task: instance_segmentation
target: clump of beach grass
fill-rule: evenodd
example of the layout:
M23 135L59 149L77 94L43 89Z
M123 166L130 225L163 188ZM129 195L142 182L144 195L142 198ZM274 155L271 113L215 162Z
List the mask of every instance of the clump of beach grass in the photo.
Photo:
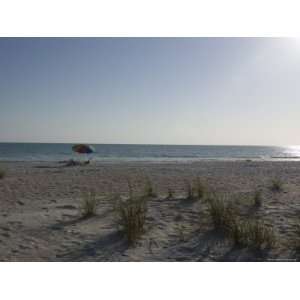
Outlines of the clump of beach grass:
M271 184L270 189L275 192L281 192L283 189L283 181L282 183L281 179L278 178L274 178L271 182Z
M185 180L186 191L186 195L185 199L188 200L193 200L200 199L204 198L206 190L204 185L200 179L199 176L192 184L189 180Z
M168 187L167 195L166 199L173 199L174 197L174 193L173 189L169 188Z
M119 199L121 199L121 195L118 193L113 193L110 198L109 196L107 199L110 204L112 208L112 211L116 211L116 210L118 206Z
M224 233L227 238L231 239L236 246L247 247L257 249L269 248L274 246L276 241L275 235L273 230L265 225L264 223L258 220L242 220L241 218L231 203L226 203L222 197L214 195L211 195L207 200L210 215L215 229L220 230Z
M263 200L262 196L262 192L260 190L256 190L254 193L253 199L254 201L254 206L259 207L262 205Z
M275 235L273 230L265 225L262 221L256 220L239 220L235 219L231 224L231 226L229 226L228 235L233 241L235 245L240 246L248 247L257 250L261 250L265 248L270 248L274 246L276 241Z
M148 197L155 197L157 196L154 190L153 185L150 179L147 176L145 184L144 195Z
M0 179L3 179L5 177L6 173L3 169L0 169Z
M207 199L208 206L210 215L215 229L223 232L227 238L231 239L236 246L247 246L246 238L245 238L247 234L246 229L244 225L239 218L236 210L231 203L226 203L224 199L220 196L214 195L210 195Z
M181 224L182 225L178 225L176 228L176 231L180 242L184 242L185 240L185 227Z
M94 216L96 213L97 206L98 204L98 200L94 191L88 191L83 194L83 197L80 208L81 214L83 218L88 218Z
M186 195L185 199L188 200L192 200L196 198L194 196L192 184L187 180L185 180L186 191Z
M235 217L235 211L232 206L226 203L225 202L225 201L221 196L217 195L210 195L206 200L206 201L208 205L208 210L214 226L216 230L227 230L231 224L232 221Z
M145 231L145 226L147 210L147 196L135 197L132 196L125 200L119 199L115 208L117 215L118 219L118 223L121 227L124 234L131 245L136 243L136 242Z
M262 221L258 220L253 220L255 221L247 221L246 224L247 231L248 246L258 250L260 250L264 248L270 248L274 246L276 242L276 239L275 234L272 228L266 226Z
M133 197L133 187L131 182L130 179L126 178L127 183L128 187L128 190L129 198Z
M296 239L294 244L295 248L295 250L298 256L300 256L300 223L298 223L296 229Z
M229 238L233 241L234 245L240 247L245 247L248 245L247 240L248 236L247 232L247 228L246 223L243 222L236 217L235 216L227 225L227 231L225 232Z
M202 199L205 195L206 190L205 186L199 177L196 179L195 186L195 193L198 198L198 199Z

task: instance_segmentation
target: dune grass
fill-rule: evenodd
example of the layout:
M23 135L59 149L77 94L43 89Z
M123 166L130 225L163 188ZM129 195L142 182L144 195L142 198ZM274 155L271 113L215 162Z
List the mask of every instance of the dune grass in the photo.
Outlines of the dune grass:
M225 201L221 196L217 195L210 195L206 200L206 201L208 205L208 210L215 229L219 230L223 230L227 231L232 221L235 217L235 212L232 207L232 206L226 203L225 202Z
M195 200L204 198L206 191L205 185L202 182L199 177L191 183L189 180L185 180L185 186L186 194L185 199L188 200Z
M247 245L245 237L247 235L245 226L240 220L236 209L234 209L233 205L220 196L215 195L211 195L207 200L209 211L210 216L215 229L224 233L227 238L231 239L236 246L245 246Z
M154 190L152 182L150 179L150 178L147 177L146 179L144 191L144 195L148 197L156 197L157 195Z
M147 196L135 197L131 196L125 200L119 199L116 206L115 210L117 214L118 219L118 223L121 227L122 231L131 245L136 243L136 242L141 236L145 230L145 226L147 210Z
M256 190L254 193L253 199L254 203L255 208L256 207L260 207L262 204L263 200L262 196L262 192L260 190Z
M205 186L199 177L196 179L195 186L195 193L198 199L202 199L205 195L206 191L206 187Z
M240 247L247 247L248 244L247 241L248 236L247 231L247 226L245 226L246 224L237 218L233 218L228 224L225 232L234 244L235 246Z
M191 183L189 182L191 181L185 180L185 184L186 194L185 199L188 200L192 200L194 199L193 188Z
M173 190L174 189L168 188L167 195L166 199L173 199L175 196L175 194Z
M177 233L179 241L180 242L185 242L185 227L181 224L179 225L175 228L175 229Z
M236 246L246 247L251 248L256 250L260 250L273 247L276 241L275 235L273 230L265 225L262 221L256 220L239 220L235 219L231 224L228 231L228 235L232 240Z
M294 245L295 245L295 249L297 256L299 256L300 258L300 221L297 225L296 230L296 237Z
M3 179L5 177L6 173L3 169L0 169L0 179Z
M126 178L127 183L128 187L128 192L129 198L133 197L133 187L131 182L129 178Z
M90 191L83 194L83 197L80 208L81 216L84 218L88 218L94 216L96 213L97 206L98 204L98 200L96 196L96 193L92 191Z
M215 229L220 230L224 233L227 238L231 239L234 245L242 247L247 247L259 250L266 248L270 248L274 246L276 241L275 235L272 229L266 226L262 221L256 220L243 220L239 215L237 211L231 203L227 203L224 199L219 196L213 195L207 200L209 212L211 218Z
M255 221L245 221L247 240L248 246L253 248L257 250L260 250L264 248L270 248L275 246L276 240L275 234L272 228L266 226L262 221L258 220L253 220Z
M277 178L274 178L271 182L271 184L270 189L274 192L281 192L283 189L283 181L282 183L281 179Z

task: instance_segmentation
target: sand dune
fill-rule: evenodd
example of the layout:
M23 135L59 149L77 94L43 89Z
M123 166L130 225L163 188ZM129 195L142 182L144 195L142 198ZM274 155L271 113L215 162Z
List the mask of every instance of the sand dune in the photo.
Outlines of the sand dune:
M294 260L298 258L294 245L297 238L297 225L300 221L300 162L223 162L203 161L195 163L94 163L89 166L64 167L59 164L0 162L0 168L6 169L6 175L0 182L1 215L0 220L0 261L241 261ZM235 203L243 217L263 220L267 226L273 227L277 241L275 248L259 253L250 249L234 247L231 241L214 230L207 210L207 206L203 200L186 201L186 180L193 181L198 175L209 190L224 195ZM128 195L128 179L132 182L136 194L142 194L146 177L150 178L158 197L149 198L145 233L135 245L130 247L118 227L110 196L114 194ZM84 192L94 190L101 197L96 216L87 219L81 218L79 208ZM274 192L269 189L272 178L281 178L284 184L283 192ZM261 207L255 208L252 202L253 194L259 188L262 192L263 201ZM169 188L175 191L175 196L171 199L165 199Z

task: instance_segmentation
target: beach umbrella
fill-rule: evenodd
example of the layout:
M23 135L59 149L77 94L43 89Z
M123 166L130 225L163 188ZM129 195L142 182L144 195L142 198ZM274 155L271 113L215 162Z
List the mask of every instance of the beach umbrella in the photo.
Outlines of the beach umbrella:
M72 149L73 151L80 154L87 154L94 153L95 151L95 150L92 146L85 144L77 144L72 147Z

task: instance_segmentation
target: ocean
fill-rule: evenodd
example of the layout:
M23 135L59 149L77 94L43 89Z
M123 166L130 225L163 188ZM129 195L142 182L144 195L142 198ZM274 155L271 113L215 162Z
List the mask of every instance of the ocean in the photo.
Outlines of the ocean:
M0 161L59 161L71 159L88 158L98 161L184 161L207 160L244 160L248 159L253 160L300 160L300 146L289 146L284 147L274 146L220 146L198 145L149 145L117 144L92 144L97 151L89 156L85 155L76 154L72 152L72 144L46 143L0 143Z

